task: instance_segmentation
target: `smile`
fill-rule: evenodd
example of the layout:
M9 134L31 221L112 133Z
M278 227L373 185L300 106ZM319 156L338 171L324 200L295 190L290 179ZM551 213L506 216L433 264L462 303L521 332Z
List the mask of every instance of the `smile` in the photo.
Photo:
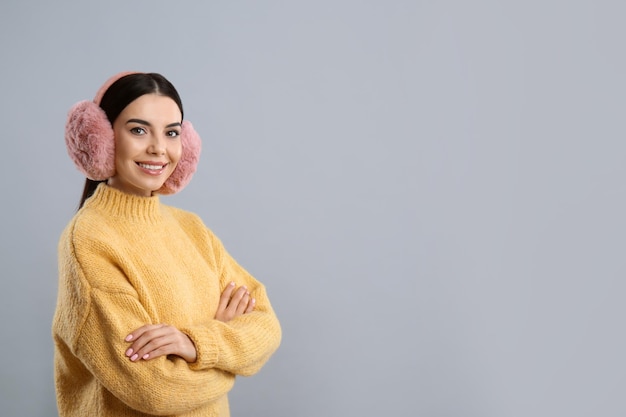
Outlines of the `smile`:
M162 164L146 163L136 162L137 165L144 173L155 176L159 175L163 173L165 168L168 164L169 163Z
M167 164L157 165L148 164L142 163L136 163L141 167L150 170L160 170L164 168Z

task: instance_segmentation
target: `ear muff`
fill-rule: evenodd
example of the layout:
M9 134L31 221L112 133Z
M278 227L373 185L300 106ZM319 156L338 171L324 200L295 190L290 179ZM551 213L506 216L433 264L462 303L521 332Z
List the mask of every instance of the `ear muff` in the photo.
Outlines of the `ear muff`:
M104 111L99 105L101 98L109 87L118 79L137 72L123 72L112 77L99 89L93 102L89 101L82 101L74 105L69 111L65 131L65 138L68 154L79 170L89 179L98 181L105 180L115 175L115 142L113 129ZM157 192L161 194L172 194L178 192L188 184L196 170L201 149L201 140L189 121L183 121L181 129L181 138L182 154L177 166L171 175Z
M108 179L115 174L115 146L113 129L104 111L96 103L89 101L81 101L73 106L69 112L65 130L65 140L69 155L79 169L87 178L97 181Z

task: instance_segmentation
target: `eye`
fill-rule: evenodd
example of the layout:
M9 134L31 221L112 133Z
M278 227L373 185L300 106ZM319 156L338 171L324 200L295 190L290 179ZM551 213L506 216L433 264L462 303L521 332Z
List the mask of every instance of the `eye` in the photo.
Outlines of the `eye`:
M177 130L171 130L166 132L166 136L171 138L175 138L179 136L180 134L181 133Z
M144 128L140 127L135 127L130 129L130 132L136 135L142 135L146 134L146 130Z

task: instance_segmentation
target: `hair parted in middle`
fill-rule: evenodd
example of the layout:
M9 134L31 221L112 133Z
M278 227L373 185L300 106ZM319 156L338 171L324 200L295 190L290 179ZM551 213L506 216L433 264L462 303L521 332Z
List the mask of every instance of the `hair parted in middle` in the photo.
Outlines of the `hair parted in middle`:
M123 72L112 77L100 88L93 101L82 101L74 105L69 112L65 130L65 139L68 153L78 168L90 181L103 181L115 175L115 143L113 125L120 113L134 100L146 94L156 94L168 97L175 101L180 110L182 119L183 113L182 101L176 89L165 77L156 73ZM178 192L188 184L197 168L201 149L201 139L189 121L182 120L181 135L182 154L176 168L157 193L162 194L172 194Z

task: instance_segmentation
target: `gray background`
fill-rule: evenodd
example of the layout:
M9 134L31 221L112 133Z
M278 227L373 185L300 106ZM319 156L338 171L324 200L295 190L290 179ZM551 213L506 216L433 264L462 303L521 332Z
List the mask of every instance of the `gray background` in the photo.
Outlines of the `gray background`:
M91 98L107 77L121 70L160 71L180 89L187 115L205 140L198 174L184 192L163 201L197 212L225 243L232 255L266 284L284 330L283 346L258 375L238 380L231 396L233 416L496 416L626 416L626 381L624 319L626 209L624 115L626 109L625 2L615 1L271 1L147 1L65 2L4 0L0 9L0 123L2 127L0 252L2 258L0 404L1 416L55 416L50 327L56 299L56 246L59 234L74 212L84 181L67 156L62 136L67 111L74 102Z

